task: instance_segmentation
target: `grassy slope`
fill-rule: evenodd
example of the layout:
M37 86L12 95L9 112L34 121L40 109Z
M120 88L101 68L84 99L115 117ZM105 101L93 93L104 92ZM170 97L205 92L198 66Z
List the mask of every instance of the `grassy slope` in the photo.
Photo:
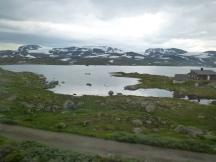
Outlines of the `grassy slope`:
M215 84L212 86L208 84L210 82L204 81L187 81L186 83L180 84L174 84L173 82L173 78L164 76L156 75L145 74L133 73L128 73L118 72L120 73L116 73L112 74L115 76L122 77L131 77L140 79L140 83L137 86L137 88L156 88L165 89L178 92L179 94L184 95L199 96L202 98L211 98L215 99L216 97L216 91ZM195 87L195 83L197 82L200 83L201 86L197 87Z
M6 123L17 124L25 126L38 128L55 131L60 131L104 138L128 142L149 144L153 145L197 151L203 152L216 153L216 106L204 106L187 101L178 99L160 98L151 98L127 96L98 97L96 96L87 96L72 98L73 101L79 105L77 109L68 111L63 109L63 105L66 100L71 99L71 96L61 95L57 95L43 88L45 80L31 73L14 73L0 69L0 121ZM187 135L175 132L174 130L179 124L186 126L193 126L208 132L208 135L194 138ZM145 111L146 103L151 104L156 108L153 112L149 113ZM140 125L134 125L133 120L137 119L144 123ZM135 134L133 130L138 127L141 131ZM59 123L64 123L64 127L59 127Z

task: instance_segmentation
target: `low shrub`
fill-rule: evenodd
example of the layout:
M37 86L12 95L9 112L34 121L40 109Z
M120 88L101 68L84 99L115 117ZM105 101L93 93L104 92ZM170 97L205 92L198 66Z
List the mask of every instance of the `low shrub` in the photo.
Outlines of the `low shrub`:
M192 151L201 152L216 153L216 149L211 145L207 143L201 143L192 139L184 140L177 140L165 138L163 138L157 135L144 135L140 134L140 135L133 134L121 132L117 132L119 133L113 133L111 137L113 139L122 142L139 143L148 145L152 145L162 147L166 147L170 148L187 150Z
M122 159L121 157L117 156L113 156L107 157L107 158L94 155L83 154L71 152L63 151L61 151L57 149L50 148L46 146L39 144L35 142L27 141L28 142L15 143L10 145L4 146L0 146L0 161L7 162L28 162L32 161L43 162L73 162L77 161L84 162L82 161L101 162L135 162L138 160L130 159Z
M0 117L0 123L12 125L17 125L18 124L16 120L11 119L7 118L3 118L1 119Z

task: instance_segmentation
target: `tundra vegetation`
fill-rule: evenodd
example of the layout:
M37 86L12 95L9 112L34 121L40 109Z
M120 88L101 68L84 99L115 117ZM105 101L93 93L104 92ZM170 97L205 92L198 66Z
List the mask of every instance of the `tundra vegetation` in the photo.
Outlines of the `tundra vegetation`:
M216 153L216 105L202 105L185 100L174 98L164 98L144 97L113 95L105 97L95 96L85 96L77 97L73 96L56 94L48 90L49 84L43 76L27 72L16 73L0 69L0 122L10 124L17 124L22 126L60 132L74 133L82 135L91 136L125 142L145 144L200 152L212 153ZM202 95L214 97L216 92L209 89L209 93L201 87L197 90L192 89L193 82L177 85L173 85L170 78L166 77L162 78L157 76L149 77L152 79L147 79L137 74L130 74L130 76L142 78L139 87L151 87L165 88L165 86L171 89L177 89L182 92L198 93ZM155 81L159 79L161 83ZM187 88L191 89L189 92Z
M132 159L123 159L122 157L116 156L102 157L94 155L86 154L82 154L74 152L64 151L52 148L50 148L44 145L29 141L21 142L15 142L5 138L1 137L0 138L0 158L2 162L81 162L85 161L98 162L138 162L138 160Z

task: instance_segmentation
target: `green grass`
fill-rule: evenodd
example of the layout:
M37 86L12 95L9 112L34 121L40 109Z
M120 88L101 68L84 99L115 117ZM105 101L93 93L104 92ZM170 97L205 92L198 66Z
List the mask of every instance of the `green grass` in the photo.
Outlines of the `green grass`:
M32 161L43 162L54 162L52 161L61 162L74 162L72 161L81 162L85 161L98 162L138 162L138 160L130 159L125 159L119 156L102 157L94 155L77 153L76 152L62 151L57 149L51 148L41 144L34 142L30 141L18 142L11 141L7 139L0 137L0 152L1 152L0 156L0 160L4 162L28 162Z
M45 79L40 76L30 73L14 73L0 69L0 122L11 124L18 124L23 126L48 130L62 132L74 133L84 135L97 137L114 140L135 143L148 144L157 146L212 153L216 153L216 106L212 105L206 106L179 99L165 98L142 97L128 96L115 96L107 97L91 96L73 97L66 95L55 94L45 89ZM198 128L206 132L205 136L199 137L192 137L186 134L178 133L174 130L178 125L191 126ZM72 100L78 105L76 109L72 110L65 110L63 106L66 100ZM154 106L155 110L151 112L146 112L145 107L150 104ZM142 125L135 125L132 120L138 120L142 121ZM134 133L135 128L142 130L138 133ZM170 78L163 78L165 80Z

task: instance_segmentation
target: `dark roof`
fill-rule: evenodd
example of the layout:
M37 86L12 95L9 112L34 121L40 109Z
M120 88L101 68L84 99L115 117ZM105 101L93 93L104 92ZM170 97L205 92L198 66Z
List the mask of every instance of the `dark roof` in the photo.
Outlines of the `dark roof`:
M215 72L211 70L191 70L191 72L193 72L199 75L216 75L216 72Z
M186 74L176 74L174 78L174 80L179 81L186 81L188 79L188 75Z

